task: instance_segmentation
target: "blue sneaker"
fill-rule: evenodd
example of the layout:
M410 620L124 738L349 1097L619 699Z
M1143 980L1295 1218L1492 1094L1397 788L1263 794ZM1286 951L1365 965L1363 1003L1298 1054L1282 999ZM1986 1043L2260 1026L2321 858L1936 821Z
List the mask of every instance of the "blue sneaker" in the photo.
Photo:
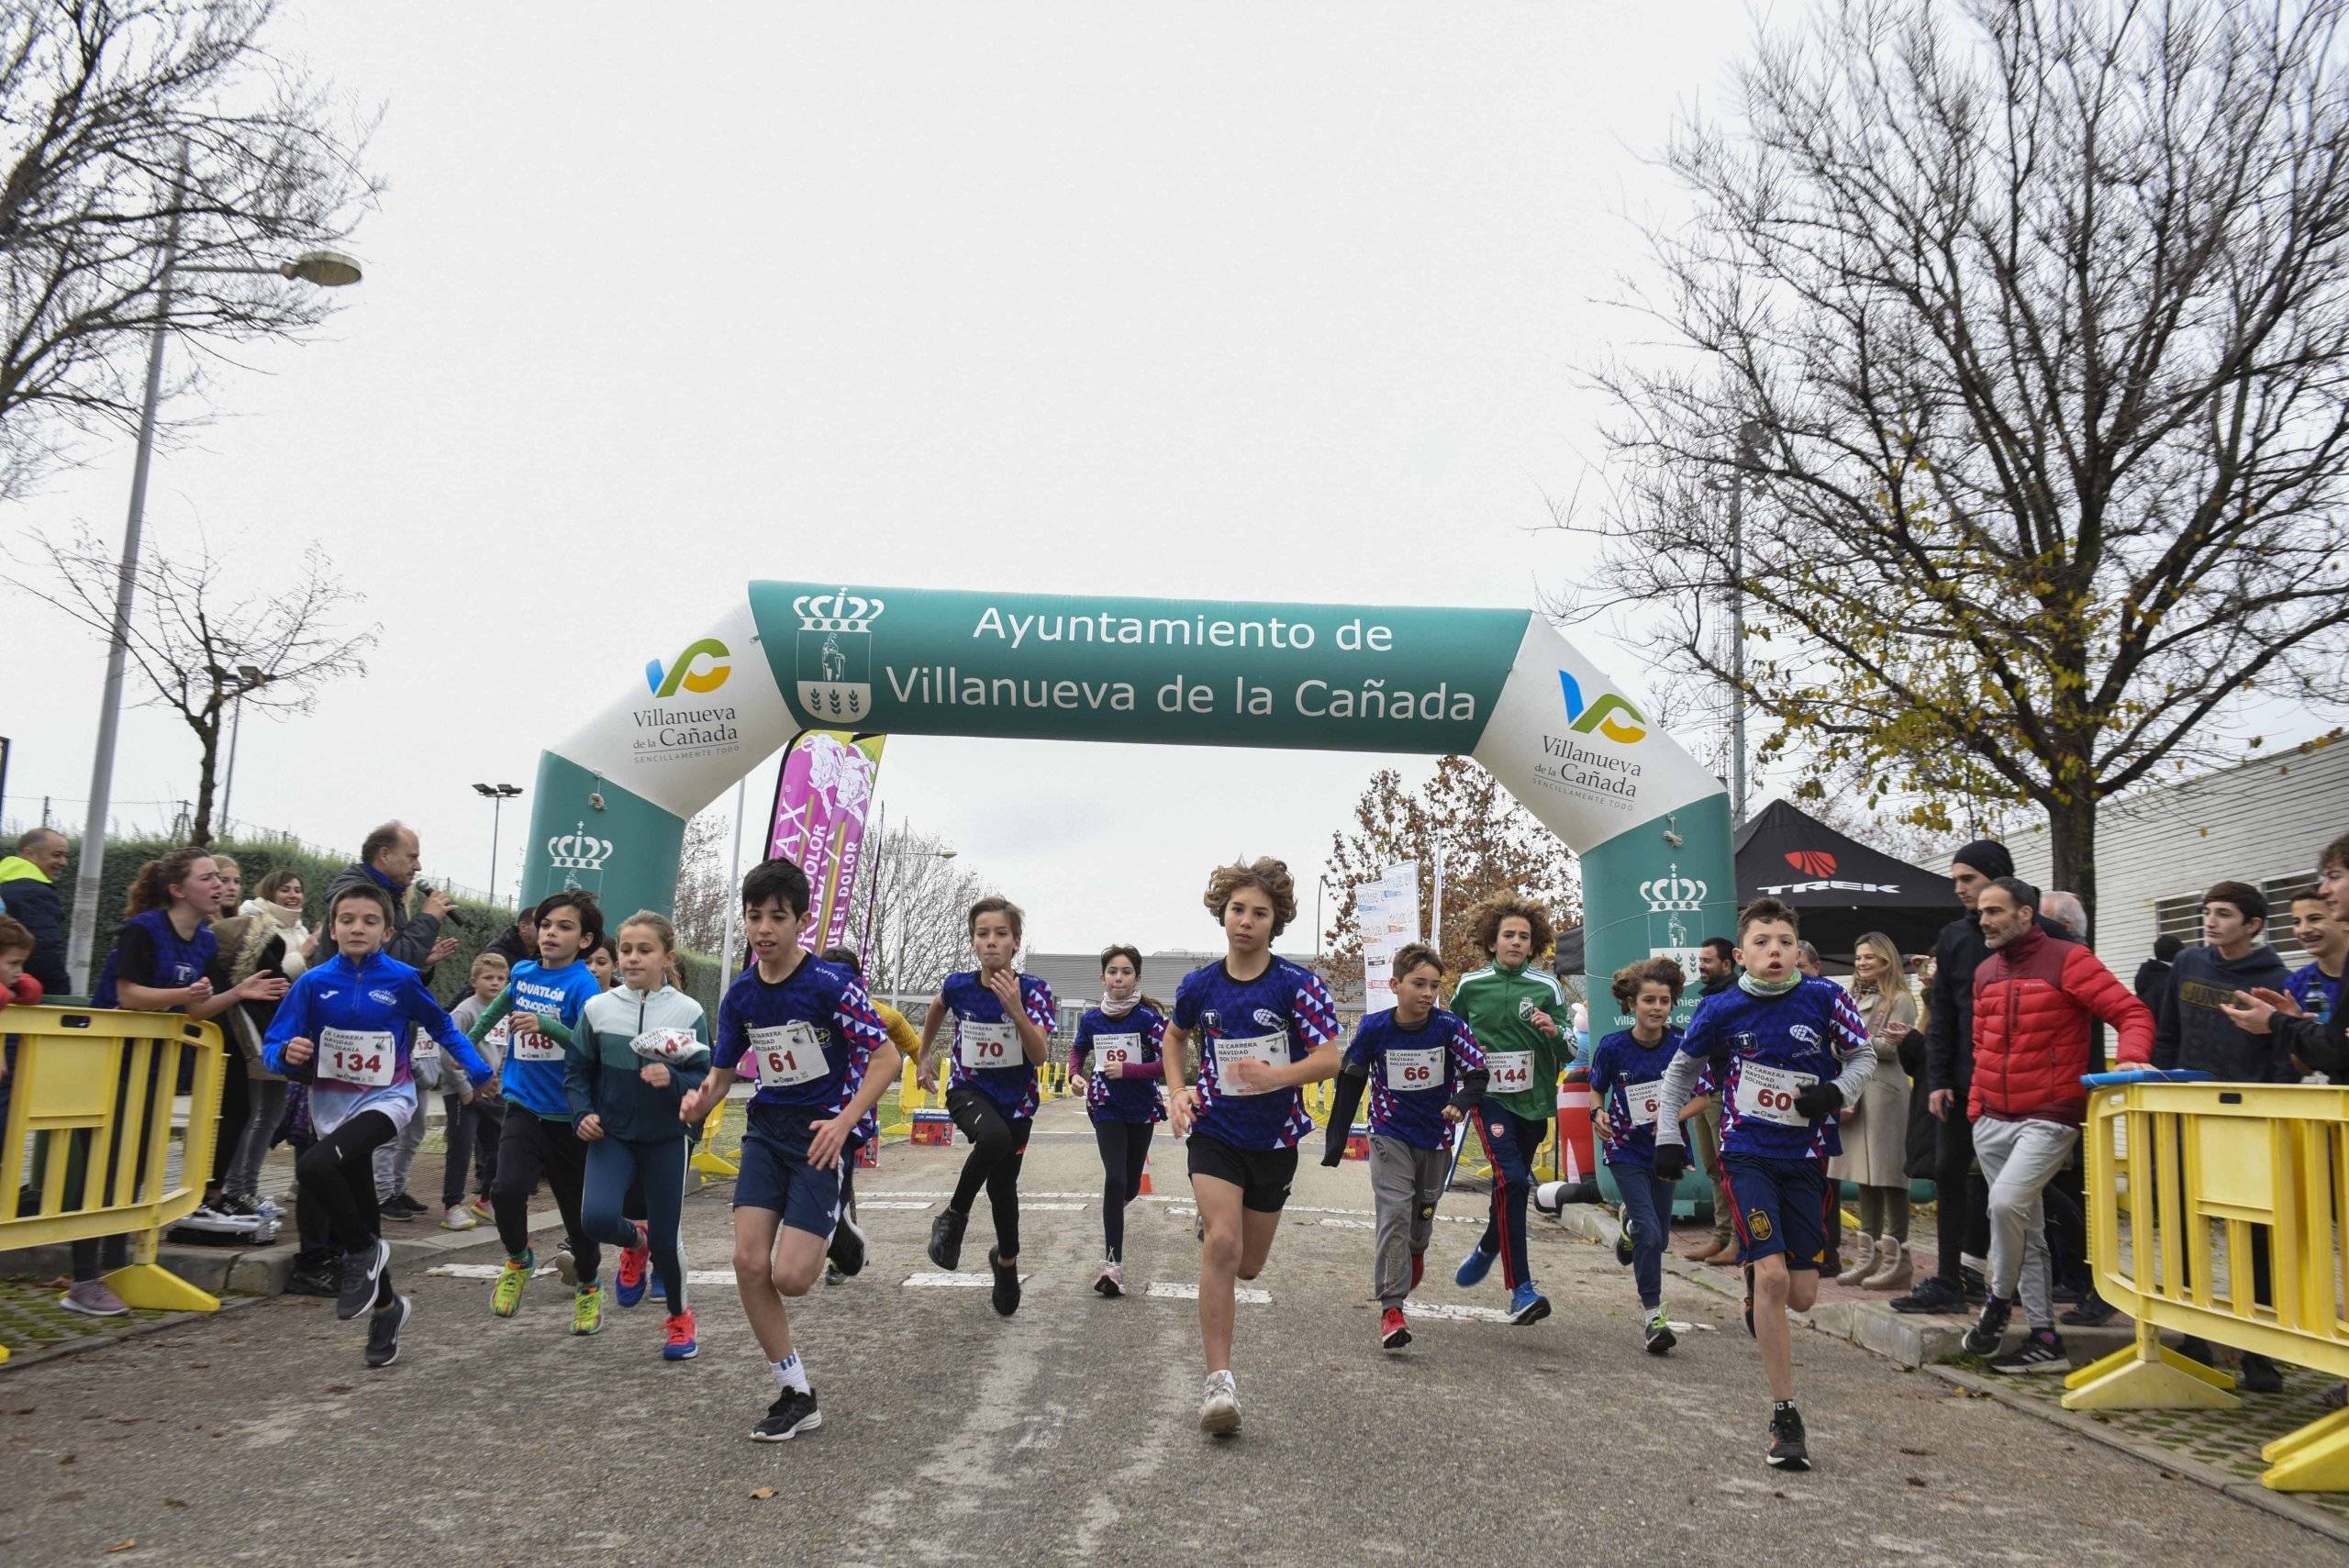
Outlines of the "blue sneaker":
M1487 1277L1497 1253L1484 1251L1480 1248L1473 1250L1459 1266L1455 1273L1455 1284L1464 1288L1478 1285Z
M1524 1325L1539 1321L1551 1314L1551 1303L1540 1294L1533 1282L1528 1280L1520 1284L1512 1294L1509 1320L1512 1324Z
M649 1234L646 1224L640 1222L636 1225L637 1242L619 1253L615 1296L621 1308L633 1308L643 1300L648 1292L650 1282Z

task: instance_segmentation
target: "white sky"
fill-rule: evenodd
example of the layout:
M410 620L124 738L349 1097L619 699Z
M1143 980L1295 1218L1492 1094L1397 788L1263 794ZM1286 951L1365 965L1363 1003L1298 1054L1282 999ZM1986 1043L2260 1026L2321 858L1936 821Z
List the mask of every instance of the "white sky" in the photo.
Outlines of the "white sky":
M486 881L490 819L473 780L533 781L537 754L756 577L1214 597L1520 606L1574 579L1574 547L1531 531L1600 452L1574 372L1638 323L1593 304L1644 255L1626 213L1675 209L1646 163L1676 106L1715 99L1749 15L1740 4L1038 6L621 7L346 6L313 3L286 40L357 99L389 110L371 159L392 188L354 244L369 272L323 339L216 369L210 425L157 460L148 528L166 550L202 526L260 576L320 539L384 629L367 676L328 689L311 717L245 728L233 815L340 846L394 814L420 828L429 872L473 887ZM1222 785L1228 752L900 738L880 774L890 817L946 836L974 868L1026 905L1042 946L1200 946L1214 937L1197 894L1218 859L1270 851L1309 879L1379 757L1282 753L1278 791L1252 797ZM6 644L58 651L55 680L7 682L8 819L34 817L45 793L83 812L103 650L52 611L8 599ZM128 714L115 786L118 823L151 827L195 787L195 742L168 713ZM117 539L130 466L128 440L14 515L7 528L87 521ZM500 878L510 888L529 800L507 814ZM754 817L773 789L772 762L752 775ZM1586 648L1637 691L1642 673Z

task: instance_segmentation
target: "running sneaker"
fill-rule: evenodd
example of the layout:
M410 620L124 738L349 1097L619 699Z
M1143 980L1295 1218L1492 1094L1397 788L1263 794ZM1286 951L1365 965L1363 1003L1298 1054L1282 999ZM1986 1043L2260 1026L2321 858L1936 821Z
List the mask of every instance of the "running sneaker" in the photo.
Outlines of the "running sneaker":
M1926 1279L1907 1295L1894 1299L1888 1304L1894 1311L1905 1314L1921 1315L1963 1314L1966 1304L1964 1293L1934 1276Z
M1540 1294L1532 1280L1521 1281L1512 1294L1509 1313L1509 1322L1518 1325L1530 1325L1549 1316L1552 1309L1549 1300Z
M867 1260L869 1248L866 1236L852 1217L843 1212L838 1218L828 1249L829 1264L843 1276L852 1277L861 1273Z
M1114 1261L1105 1260L1101 1264L1091 1289L1107 1298L1119 1298L1123 1293L1121 1265Z
M380 1238L360 1250L344 1252L341 1259L337 1300L337 1318L345 1320L355 1318L374 1304L380 1276L391 1254L388 1242Z
M440 1229L450 1231L464 1231L480 1227L481 1220L466 1207L461 1205L448 1207L440 1222Z
M827 1262L821 1282L828 1287L836 1286L843 1283L844 1278L834 1265Z
M494 1220L494 1207L485 1195L476 1196L470 1200L466 1207L483 1220Z
M379 1207L401 1218L413 1218L428 1212L427 1207L404 1190L394 1194Z
M411 1297L396 1295L392 1303L370 1314L364 1362L370 1369L381 1369L392 1365L398 1357L400 1333L410 1315L412 1306Z
M1798 1411L1792 1402L1780 1402L1775 1407L1770 1420L1771 1441L1766 1452L1767 1462L1772 1467L1794 1471L1808 1471L1809 1467L1804 1425Z
M1676 1344L1676 1337L1664 1310L1660 1307L1649 1315L1644 1326L1644 1348L1649 1354L1660 1356L1668 1353Z
M1634 1258L1634 1222L1627 1217L1620 1220L1614 1251L1616 1259L1620 1265L1628 1267L1632 1264Z
M107 1318L127 1316L130 1309L102 1280L74 1281L58 1303L64 1309L89 1316Z
M2080 1327L2100 1327L2118 1315L2118 1308L2104 1299L2091 1286L2083 1296L2078 1305L2059 1316L2059 1321L2064 1325Z
M691 1308L667 1317L664 1327L665 1340L662 1353L664 1361L678 1361L692 1359L697 1355L696 1322Z
M1408 1346L1412 1339L1405 1315L1399 1307L1390 1307L1384 1309L1381 1320L1381 1342L1384 1349L1393 1351Z
M1233 1373L1227 1370L1211 1373L1207 1377L1200 1412L1201 1429L1211 1436L1225 1437L1236 1434L1240 1429L1241 1418Z
M338 1295L340 1283L334 1261L330 1258L324 1261L296 1261L290 1272L284 1291L287 1295L331 1298Z
M581 1281L576 1259L567 1240L559 1247L554 1259L554 1266L559 1276L566 1285L577 1287Z
M600 1284L591 1284L579 1287L574 1294L574 1306L571 1332L577 1336L588 1336L600 1333L604 1326L603 1294Z
M927 1254L934 1265L942 1271L952 1273L957 1268L967 1217L953 1210L949 1207L934 1219Z
M2011 1309L2009 1303L1993 1296L1987 1298L1975 1325L1964 1337L1961 1347L1968 1353L1981 1357L1991 1357L1998 1353L2009 1323Z
M2280 1370L2273 1360L2254 1352L2245 1351L2241 1356L2239 1385L2244 1392L2261 1394L2275 1394L2283 1392L2284 1384Z
M1020 1303L1022 1290L1016 1266L1003 1262L996 1251L991 1248L986 1260L993 1277L992 1304L997 1314L1008 1318L1015 1314Z
M262 1212L262 1207L254 1197L245 1195L227 1195L212 1206L217 1213L235 1219L250 1219L259 1218Z
M618 1305L623 1308L633 1308L644 1299L649 1287L649 1231L645 1223L638 1222L635 1227L637 1242L620 1251L618 1264L615 1295Z
M1477 1286L1486 1279L1497 1256L1496 1252L1488 1252L1478 1247L1473 1249L1455 1272L1455 1284L1464 1288Z
M2060 1336L2053 1329L2038 1329L2027 1334L2014 1352L1993 1358L1988 1364L1991 1371L2001 1373L2021 1374L2042 1373L2069 1373L2069 1359Z
M503 1265L493 1291L493 1312L502 1318L512 1318L518 1310L525 1287L535 1273L534 1251L527 1250L519 1259L510 1258Z
M772 1442L785 1441L804 1432L810 1432L821 1427L821 1418L817 1397L812 1391L783 1390L771 1406L766 1416L754 1424L751 1434L754 1440Z

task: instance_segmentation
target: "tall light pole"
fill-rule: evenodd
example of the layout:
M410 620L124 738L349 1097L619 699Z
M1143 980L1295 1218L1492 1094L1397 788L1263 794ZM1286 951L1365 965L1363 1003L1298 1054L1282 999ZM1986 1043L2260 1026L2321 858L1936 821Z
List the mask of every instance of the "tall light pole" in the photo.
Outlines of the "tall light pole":
M500 819L504 801L519 795L523 791L521 787L508 784L474 783L472 786L477 794L490 799L493 805L493 843L487 888L492 903L495 900L498 873L498 850Z
M268 683L269 675L250 662L237 666L236 676L239 684L234 693L230 744L222 788L218 817L222 831L226 832L230 825L229 812L241 724L241 708L245 694ZM225 677L228 673L214 665L209 671L217 679Z
M1733 828L1742 828L1747 819L1748 788L1746 760L1746 691L1744 632L1744 599L1742 576L1743 506L1749 478L1758 464L1758 450L1766 428L1759 421L1748 420L1740 424L1734 477L1728 483L1731 617L1731 800ZM1708 488L1721 489L1721 481L1708 481Z
M79 851L74 904L68 945L68 968L89 980L95 936L129 627L173 300L177 272L282 276L324 288L357 284L362 272L349 256L324 250L309 252L280 265L266 267L205 266L179 268L180 219L188 175L188 155L183 147L174 178L150 351L94 760L88 817Z

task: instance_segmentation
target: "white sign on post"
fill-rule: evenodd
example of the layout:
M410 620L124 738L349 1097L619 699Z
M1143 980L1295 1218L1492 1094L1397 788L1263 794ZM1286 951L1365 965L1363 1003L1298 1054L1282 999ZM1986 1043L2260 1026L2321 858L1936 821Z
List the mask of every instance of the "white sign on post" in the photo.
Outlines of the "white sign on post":
M1389 866L1378 881L1365 884L1357 891L1357 917L1364 951L1365 1006L1375 1010L1389 1004L1394 957L1403 947L1419 940L1419 869L1415 862Z

